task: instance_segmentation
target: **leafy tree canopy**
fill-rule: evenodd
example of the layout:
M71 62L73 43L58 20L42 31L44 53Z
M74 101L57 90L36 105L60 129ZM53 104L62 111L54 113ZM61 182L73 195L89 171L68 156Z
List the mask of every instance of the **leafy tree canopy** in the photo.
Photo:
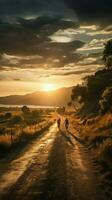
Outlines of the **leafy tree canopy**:
M105 62L107 68L112 68L112 39L108 41L105 45L105 47L103 53L103 59Z
M99 100L100 107L100 111L103 115L104 114L107 112L112 111L112 87L109 87L105 89L102 95L102 97L100 101Z

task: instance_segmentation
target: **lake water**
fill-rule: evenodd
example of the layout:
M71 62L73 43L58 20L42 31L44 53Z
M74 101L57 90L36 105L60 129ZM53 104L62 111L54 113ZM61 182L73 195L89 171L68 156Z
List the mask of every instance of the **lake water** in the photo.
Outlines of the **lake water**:
M57 108L59 107L53 106L43 106L29 105L25 105L28 106L29 108L42 109L52 109ZM0 107L11 108L20 108L24 106L24 105L10 105L0 104Z

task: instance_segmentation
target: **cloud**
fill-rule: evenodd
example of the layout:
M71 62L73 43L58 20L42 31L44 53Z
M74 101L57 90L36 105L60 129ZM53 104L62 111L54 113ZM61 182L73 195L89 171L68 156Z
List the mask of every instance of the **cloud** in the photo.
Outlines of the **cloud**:
M110 0L78 0L65 0L70 7L71 8L73 9L76 14L78 18L81 23L96 24L100 24L98 25L104 26L111 25L112 19L112 1Z
M0 85L3 95L7 89L8 93L16 91L17 86L20 94L26 87L24 92L40 89L41 84L49 82L62 86L69 86L81 82L81 78L87 75L92 74L97 70L102 68L103 64L101 59L104 43L112 36L112 16L111 12L112 4L112 0L38 0L0 0L0 81L1 81Z
M72 11L68 7L65 3L64 0L44 0L0 0L0 17L6 21L16 21L17 16L18 17L21 17L29 19L34 18L38 16L47 14L48 15L52 15L69 16L67 17L74 15Z
M31 20L19 19L19 23L17 25L16 23L12 24L2 22L0 25L1 32L0 37L0 54L1 52L0 61L0 66L4 67L6 71L6 67L21 68L33 68L31 67L37 68L60 67L65 65L69 63L70 62L76 62L80 55L75 53L76 49L81 48L84 44L84 42L79 41L75 40L68 43L61 43L53 42L49 37L50 34L55 32L56 31L61 27L63 29L70 28L68 27L74 28L72 27L77 28L77 24L73 22L64 20L59 18L60 17L50 17L42 16L44 17L40 17L37 19Z
M89 69L85 69L81 70L76 70L72 71L74 70L66 72L55 73L52 75L59 76L64 76L77 75L81 75L90 73L92 71Z
M27 19L19 18L17 23L11 24L2 22L0 26L1 32L0 39L1 49L0 60L1 80L11 81L30 82L35 82L38 80L50 79L54 77L60 77L60 76L68 78L69 76L80 77L90 74L94 72L98 69L102 67L102 65L98 59L99 48L97 54L95 54L97 50L95 49L102 45L104 40L94 39L95 37L87 34L90 33L97 32L98 28L96 25L88 26L79 26L75 23L71 21L67 21L58 17L48 17L44 16L39 18L31 19ZM61 41L62 37L69 38L69 41ZM59 41L54 37L59 36Z
M56 16L54 16L44 15L40 16L36 18L30 19L20 18L19 17L17 21L25 28L36 30L37 30L41 29L40 33L42 33L42 31L46 31L44 32L49 35L55 32L61 28L62 29L66 29L70 27L71 29L71 27L75 28L76 27L77 29L78 25L78 24L74 22L69 20L69 21L65 19L60 18L62 17ZM52 24L52 29L48 29L51 27Z
M50 17L44 16L42 17L37 18L33 20L31 20L19 19L19 23L18 24L14 23L15 24L4 23L3 20L0 24L0 53L23 55L35 55L39 53L42 54L46 55L48 51L48 49L50 45L51 40L50 39L48 36L49 36L61 28L64 29L71 27L73 27L72 28L77 26L74 22L63 20L58 17Z
M16 81L20 81L22 80L18 78L16 78L12 80Z
M83 66L88 66L92 67L90 66L96 65L98 68L103 66L103 62L101 57L96 58L98 57L88 57L90 56L86 57L77 63L78 65Z
M104 48L104 45L106 41L106 39L98 39L100 40L96 39L92 39L91 41L87 43L82 47L77 50L77 52L84 54L93 53L97 53L95 52L99 53L97 52L102 52Z

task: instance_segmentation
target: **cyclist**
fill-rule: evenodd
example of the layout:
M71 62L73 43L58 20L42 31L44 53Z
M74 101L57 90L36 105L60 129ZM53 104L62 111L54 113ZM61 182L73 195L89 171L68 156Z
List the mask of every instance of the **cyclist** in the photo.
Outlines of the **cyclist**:
M65 127L68 131L69 124L69 121L67 117L65 120Z
M57 121L58 128L60 129L61 121L60 117Z

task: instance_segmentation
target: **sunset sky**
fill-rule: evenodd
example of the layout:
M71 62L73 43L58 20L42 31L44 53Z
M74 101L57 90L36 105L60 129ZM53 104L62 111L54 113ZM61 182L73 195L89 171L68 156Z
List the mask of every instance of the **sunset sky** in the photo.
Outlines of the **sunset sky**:
M0 0L0 96L15 94L23 94L39 90L56 89L62 87L69 87L81 83L81 79L85 76L93 73L97 70L103 67L102 58L102 51L104 47L104 43L109 39L112 38L112 0L36 0Z

